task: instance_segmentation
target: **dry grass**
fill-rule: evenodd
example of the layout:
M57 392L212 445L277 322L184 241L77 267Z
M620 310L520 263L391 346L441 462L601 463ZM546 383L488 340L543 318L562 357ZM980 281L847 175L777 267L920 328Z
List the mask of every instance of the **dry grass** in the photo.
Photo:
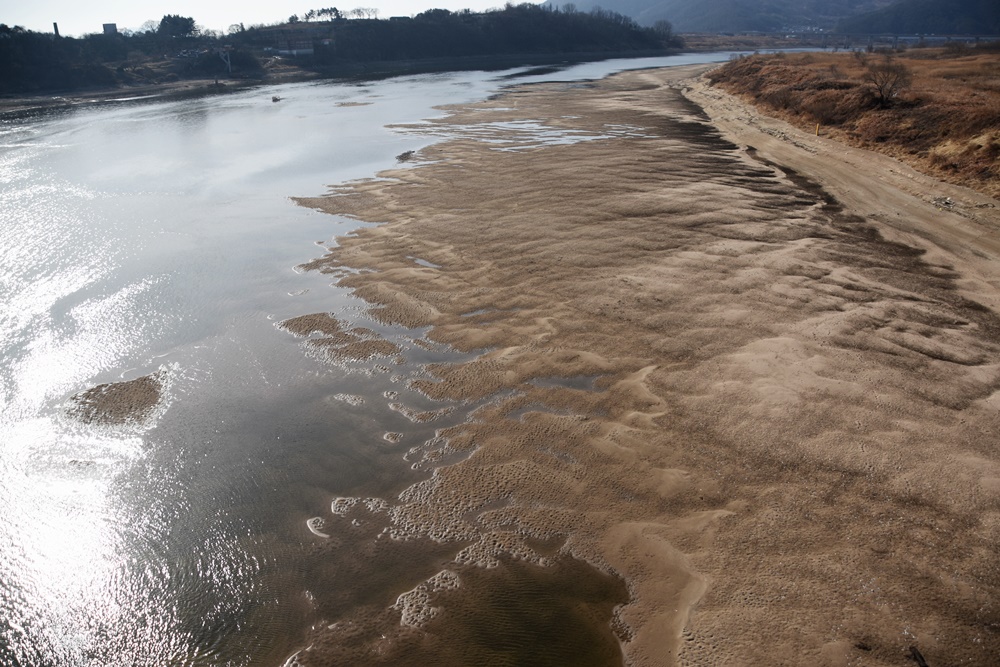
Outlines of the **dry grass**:
M825 133L852 144L890 154L933 176L972 188L992 196L1000 196L1000 52L983 49L919 50L893 57L912 71L912 84L886 105L880 104L872 86L865 81L867 66L886 56L875 54L828 53L756 55L728 63L710 74L713 83L748 98L777 116L811 130L818 122Z
M716 51L793 48L816 47L822 46L823 42L821 35L814 38L804 37L788 37L770 34L754 34L726 35L715 33L683 33L684 46L686 51L707 52Z

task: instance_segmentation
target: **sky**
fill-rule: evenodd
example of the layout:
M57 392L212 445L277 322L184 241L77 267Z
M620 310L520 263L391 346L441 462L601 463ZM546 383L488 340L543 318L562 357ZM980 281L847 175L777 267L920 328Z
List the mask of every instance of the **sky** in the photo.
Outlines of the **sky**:
M477 11L503 6L506 0L351 0L343 4L329 0L195 0L0 0L0 22L12 26L18 25L37 32L52 32L52 23L57 22L62 36L77 36L88 33L101 32L103 23L116 23L119 29L137 29L148 20L158 21L166 14L192 17L199 26L224 32L231 24L270 24L282 22L294 14L301 15L309 10L335 6L345 12L356 7L372 7L379 10L379 18L414 15L432 7L453 10L469 9Z

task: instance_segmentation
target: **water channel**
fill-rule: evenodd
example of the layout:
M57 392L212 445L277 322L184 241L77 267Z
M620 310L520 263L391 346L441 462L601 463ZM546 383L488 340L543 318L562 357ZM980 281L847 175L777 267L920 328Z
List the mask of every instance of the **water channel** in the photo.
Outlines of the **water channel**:
M317 616L314 599L345 582L328 578L305 521L338 496L391 496L426 475L403 460L408 449L434 436L436 428L462 420L474 406L460 406L435 423L416 423L381 397L415 410L443 409L406 386L428 362L455 359L448 349L407 347L405 364L391 370L376 364L329 365L304 354L301 341L276 327L283 319L323 311L374 329L362 304L327 275L297 270L359 224L296 206L289 197L323 194L328 185L370 176L396 164L395 156L441 139L386 127L441 115L435 106L479 100L513 83L597 78L621 69L723 61L729 53L595 63L510 79L527 71L445 73L364 83L296 83L186 100L123 100L0 117L0 554L0 664L15 667L133 665L281 665ZM83 424L69 415L70 396L91 387L160 372L167 391L155 414L138 424ZM404 333L383 327L378 333L391 339ZM542 118L530 132L548 133Z

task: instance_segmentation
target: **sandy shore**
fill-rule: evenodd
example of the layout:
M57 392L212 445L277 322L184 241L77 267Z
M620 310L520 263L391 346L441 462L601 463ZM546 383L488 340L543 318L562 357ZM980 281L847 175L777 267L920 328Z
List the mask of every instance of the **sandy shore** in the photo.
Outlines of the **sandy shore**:
M445 637L464 626L453 583L469 580L467 596L485 595L473 573L508 560L546 566L573 555L626 582L629 601L616 607L610 625L629 665L907 665L920 653L929 665L989 665L1000 652L1000 391L1000 217L995 201L924 177L892 160L807 135L765 117L695 79L704 67L623 73L592 84L550 84L516 88L489 102L451 110L428 129L456 137L415 155L426 163L339 187L327 197L300 200L303 205L383 224L341 239L338 250L311 265L315 270L364 269L340 280L370 302L377 321L431 327L428 338L482 354L470 362L433 368L439 381L418 385L432 397L457 400L496 396L471 422L444 432L451 464L377 509L394 538L458 545L441 572L387 610L378 633L358 633L340 621L314 631L299 664L398 664L398 647L419 635ZM320 316L299 332L343 332Z

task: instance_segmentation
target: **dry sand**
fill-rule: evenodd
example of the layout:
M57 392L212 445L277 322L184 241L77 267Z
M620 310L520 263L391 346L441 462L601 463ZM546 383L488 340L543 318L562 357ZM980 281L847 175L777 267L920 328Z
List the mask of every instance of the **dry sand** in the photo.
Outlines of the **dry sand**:
M311 268L335 272L363 268L340 279L371 303L376 320L432 328L429 339L484 353L471 362L432 368L439 381L417 383L430 396L458 400L497 396L468 423L445 431L446 443L423 452L431 477L395 498L367 502L375 521L365 562L408 545L455 545L447 566L379 616L378 632L363 632L349 617L316 629L295 661L301 664L404 664L402 646L440 647L441 637L460 637L475 604L527 566L572 572L570 554L626 583L629 600L611 612L600 604L624 601L611 583L600 584L588 617L612 629L630 665L908 665L919 652L929 665L991 665L1000 653L1000 411L1000 215L983 196L924 177L888 158L802 134L693 79L704 67L624 73L592 84L550 84L516 88L483 104L451 109L436 130L458 137L416 154L427 163L348 185L301 204L384 225L359 231ZM575 143L544 145L515 121L536 121L577 134ZM322 318L300 321L299 333L339 337L342 328ZM950 196L953 211L932 203Z

